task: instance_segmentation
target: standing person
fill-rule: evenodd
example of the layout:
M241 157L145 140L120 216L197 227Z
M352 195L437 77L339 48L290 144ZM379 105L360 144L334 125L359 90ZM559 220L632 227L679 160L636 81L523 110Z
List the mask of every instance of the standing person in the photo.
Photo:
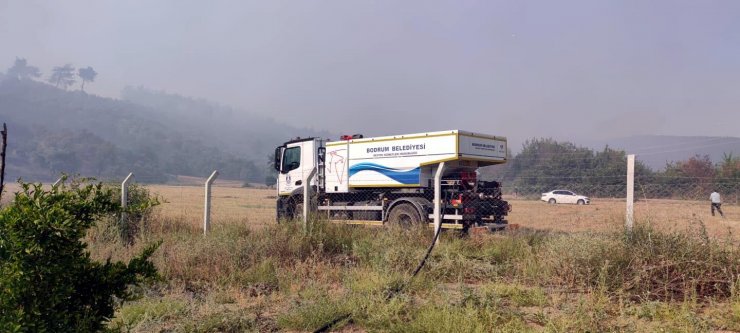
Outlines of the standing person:
M719 213L724 219L724 215L721 209L721 199L720 194L716 191L715 191L710 194L711 208L711 212L712 216L715 216L715 208Z

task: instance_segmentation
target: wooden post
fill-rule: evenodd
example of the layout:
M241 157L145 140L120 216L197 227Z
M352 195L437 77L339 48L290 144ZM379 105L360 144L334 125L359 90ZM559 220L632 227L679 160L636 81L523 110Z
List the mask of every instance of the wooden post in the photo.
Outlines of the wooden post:
M631 231L633 227L634 217L634 169L635 155L631 154L627 156L627 182L626 205L626 215L625 226L628 231Z
M0 154L0 199L2 198L2 194L4 189L4 184L5 162L6 158L7 136L7 127L5 123L3 123L3 128L1 132L0 130L0 135L2 139L2 144Z

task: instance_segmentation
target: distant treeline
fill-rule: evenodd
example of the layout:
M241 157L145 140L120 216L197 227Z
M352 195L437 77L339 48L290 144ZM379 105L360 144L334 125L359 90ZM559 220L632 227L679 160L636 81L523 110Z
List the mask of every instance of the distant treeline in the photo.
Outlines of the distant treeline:
M627 153L607 147L599 151L577 146L569 142L561 142L551 139L532 139L525 142L521 152L510 158L509 163L499 166L480 169L483 177L497 179L503 182L505 187L509 192L527 196L538 196L542 193L556 189L569 189L592 197L624 197L626 192ZM694 156L685 160L668 163L663 170L652 170L640 161L638 154L635 166L636 196L650 198L705 198L711 191L716 190L727 195L737 195L740 190L740 157L727 154L721 163L713 164L708 156Z

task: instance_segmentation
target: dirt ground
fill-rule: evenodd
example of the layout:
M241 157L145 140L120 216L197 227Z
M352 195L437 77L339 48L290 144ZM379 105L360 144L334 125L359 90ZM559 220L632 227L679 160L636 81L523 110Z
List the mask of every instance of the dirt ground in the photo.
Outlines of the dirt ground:
M595 198L590 205L581 206L573 205L550 205L544 202L529 200L509 200L512 206L512 210L508 218L510 223L515 223L525 227L569 232L592 231L604 231L615 230L623 227L625 222L626 206L623 200ZM740 207L736 205L722 205L725 218L711 215L709 202L657 199L639 200L635 205L635 224L648 224L659 229L681 231L689 229L699 229L704 225L710 235L716 237L725 237L737 234L740 230Z

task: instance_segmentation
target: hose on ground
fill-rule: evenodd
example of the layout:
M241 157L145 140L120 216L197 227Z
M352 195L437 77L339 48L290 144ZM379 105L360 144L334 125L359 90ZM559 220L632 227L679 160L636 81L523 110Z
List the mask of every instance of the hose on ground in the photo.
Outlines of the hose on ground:
M442 228L439 228L436 232L423 258L418 265L407 282L396 289L388 293L385 300L388 301L397 295L401 292L408 286L411 281L421 270L424 266L431 253L437 242L437 240L441 232ZM338 323L350 318L352 313L345 313L333 319L314 331L314 333L323 333L329 330Z

